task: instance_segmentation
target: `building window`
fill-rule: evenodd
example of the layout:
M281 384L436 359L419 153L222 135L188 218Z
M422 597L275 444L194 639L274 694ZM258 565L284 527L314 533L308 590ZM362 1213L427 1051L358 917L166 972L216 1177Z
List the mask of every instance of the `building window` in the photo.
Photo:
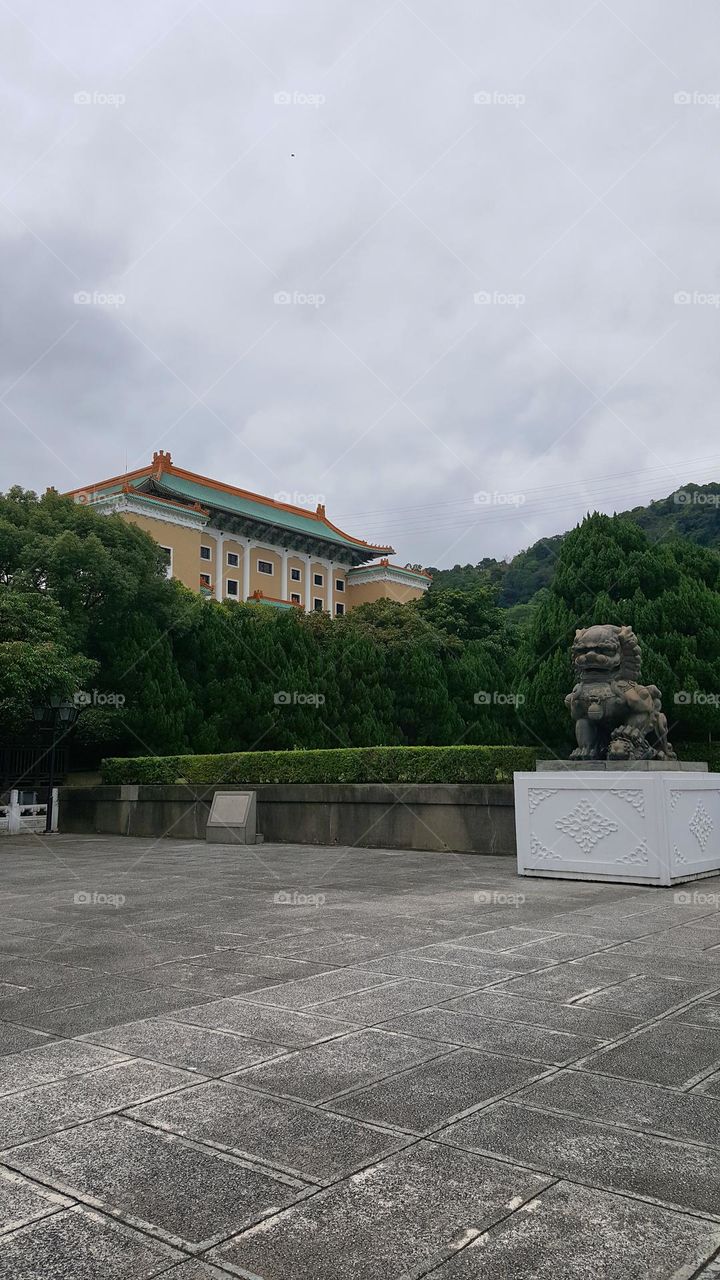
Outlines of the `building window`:
M315 597L313 603L314 611L322 611L324 607L324 603L322 599Z
M335 583L335 587L338 592L344 592L345 588L345 583L344 579L336 579Z
M292 593L290 598L292 603L299 604L301 603L301 599L300 594L296 593Z
M228 597L237 598L239 593L238 586L239 588L238 580L234 579L228 579L226 583L226 593Z
M337 602L335 605L335 613L338 617L344 615L345 610L345 606L343 602Z
M257 564L257 569L260 574L273 575L274 569L272 562L258 559Z
M323 574L319 573L315 573L313 579L314 586L318 587L322 587L324 583L324 578Z
M301 570L298 568L291 568L290 574L291 580L297 582L301 581Z
M232 552L227 552L227 565L230 567L238 567L239 563L239 554Z
M161 546L160 549L166 556L165 570L165 575L169 580L173 575L173 555L172 548L165 546Z
M201 587L211 588L211 579L209 574L205 573L200 573L200 581Z
M207 561L211 560L211 547L206 545L200 545L200 558Z

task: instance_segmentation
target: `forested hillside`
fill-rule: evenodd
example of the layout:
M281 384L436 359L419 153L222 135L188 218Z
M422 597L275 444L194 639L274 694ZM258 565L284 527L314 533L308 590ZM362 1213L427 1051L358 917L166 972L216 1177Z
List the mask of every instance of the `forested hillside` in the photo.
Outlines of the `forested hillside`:
M529 602L538 590L549 585L553 578L560 550L567 533L562 533L542 539L519 553L508 562L485 558L475 565L456 565L450 569L427 568L433 576L433 590L450 588L470 591L480 585L497 585L499 589L498 602L506 607ZM663 499L620 513L621 518L632 521L641 527L652 543L676 537L687 538L699 546L720 551L720 484L712 483L702 486L690 484Z

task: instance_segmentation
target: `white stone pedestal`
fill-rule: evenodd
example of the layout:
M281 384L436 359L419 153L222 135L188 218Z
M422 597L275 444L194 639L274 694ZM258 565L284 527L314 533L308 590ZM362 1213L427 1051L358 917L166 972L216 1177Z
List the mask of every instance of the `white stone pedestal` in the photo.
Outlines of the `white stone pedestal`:
M571 769L515 774L515 793L518 871L522 875L659 885L667 885L720 871L720 774L666 770L589 772Z

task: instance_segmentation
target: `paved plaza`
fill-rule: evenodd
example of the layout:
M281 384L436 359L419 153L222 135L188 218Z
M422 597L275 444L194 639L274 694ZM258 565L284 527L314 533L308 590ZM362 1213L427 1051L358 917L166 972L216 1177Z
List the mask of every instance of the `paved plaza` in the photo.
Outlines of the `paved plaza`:
M258 848L69 836L3 838L0 853L0 1280L211 1280L234 1275L272 1280L634 1280L720 1274L720 1086L720 878L670 890L517 878L508 858L265 845Z

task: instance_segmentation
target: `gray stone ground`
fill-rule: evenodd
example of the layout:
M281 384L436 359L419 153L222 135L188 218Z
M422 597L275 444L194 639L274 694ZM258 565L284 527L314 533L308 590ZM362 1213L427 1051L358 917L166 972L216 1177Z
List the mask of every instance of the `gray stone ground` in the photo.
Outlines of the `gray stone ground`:
M720 878L670 890L517 879L511 861L468 856L281 846L246 849L182 842L61 836L3 839L0 851L0 1280L208 1280L230 1275L276 1280L637 1280L720 1276L720 1104Z

